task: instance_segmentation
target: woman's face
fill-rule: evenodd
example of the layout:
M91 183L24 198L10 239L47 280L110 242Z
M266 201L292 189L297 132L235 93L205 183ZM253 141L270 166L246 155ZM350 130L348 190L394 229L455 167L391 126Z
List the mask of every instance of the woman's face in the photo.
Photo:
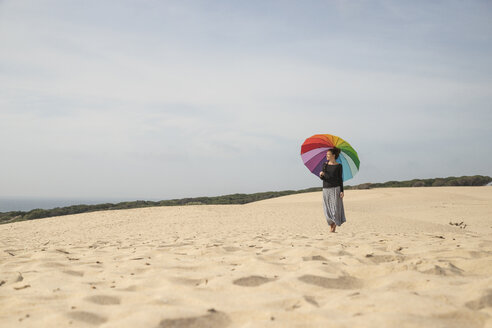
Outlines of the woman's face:
M330 152L332 151L327 151L327 152L326 156L327 160L333 159L332 158L334 155Z

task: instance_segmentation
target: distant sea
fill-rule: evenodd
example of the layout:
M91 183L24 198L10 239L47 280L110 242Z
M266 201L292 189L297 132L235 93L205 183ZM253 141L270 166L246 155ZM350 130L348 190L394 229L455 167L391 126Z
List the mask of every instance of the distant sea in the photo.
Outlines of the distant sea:
M0 212L19 211L28 211L39 208L42 209L52 209L52 208L83 204L90 205L105 203L117 203L125 201L134 201L138 199L68 199L46 198L16 198L14 197L8 198L2 197L4 198L0 198ZM144 199L147 200L154 200L152 199Z

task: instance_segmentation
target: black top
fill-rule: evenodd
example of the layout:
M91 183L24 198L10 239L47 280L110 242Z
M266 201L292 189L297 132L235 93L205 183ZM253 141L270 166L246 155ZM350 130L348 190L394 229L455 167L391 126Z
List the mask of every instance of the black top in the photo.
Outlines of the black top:
M323 182L323 188L329 188L333 187L340 186L340 191L343 192L343 169L341 164L331 165L326 162L323 165L322 172L323 170L324 174L322 178Z

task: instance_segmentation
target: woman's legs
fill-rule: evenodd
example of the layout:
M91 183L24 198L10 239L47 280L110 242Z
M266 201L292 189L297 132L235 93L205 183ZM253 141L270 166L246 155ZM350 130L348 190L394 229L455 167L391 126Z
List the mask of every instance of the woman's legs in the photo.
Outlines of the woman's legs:
M335 232L336 228L336 224L333 222L331 222L330 225L331 229L330 230L331 232Z
M333 221L336 214L336 208L335 204L332 203L334 198L333 193L339 193L338 188L340 187L335 187L337 188L323 188L323 207L326 219L328 224L329 224L331 232L335 232L336 226L336 225L335 221Z

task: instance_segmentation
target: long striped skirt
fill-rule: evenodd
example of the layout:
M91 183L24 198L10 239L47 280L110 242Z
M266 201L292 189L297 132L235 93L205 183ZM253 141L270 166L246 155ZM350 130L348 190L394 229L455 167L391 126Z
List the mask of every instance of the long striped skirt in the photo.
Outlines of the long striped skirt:
M326 219L328 224L331 224L333 221L338 227L346 221L346 219L344 211L343 200L340 196L340 188L338 185L337 187L327 188L323 188L323 206Z

